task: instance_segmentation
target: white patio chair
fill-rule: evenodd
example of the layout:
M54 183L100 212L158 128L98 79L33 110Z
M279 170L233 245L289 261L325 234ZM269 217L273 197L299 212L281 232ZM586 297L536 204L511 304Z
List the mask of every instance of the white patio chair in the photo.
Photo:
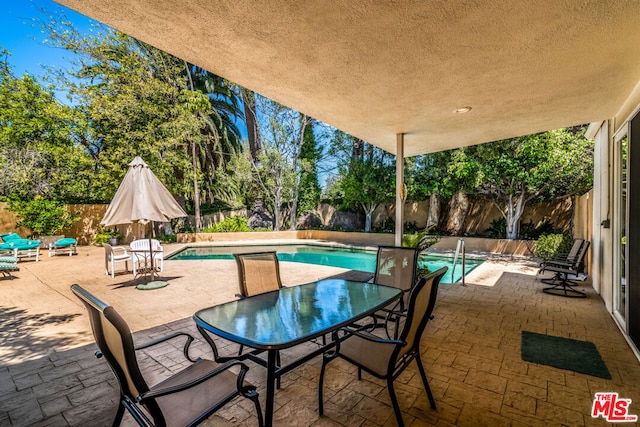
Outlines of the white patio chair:
M115 264L119 262L125 262L125 271L128 272L128 262L132 259L131 255L127 252L126 248L121 246L112 246L106 243L103 243L103 247L105 248L105 274L110 275L114 279L115 271Z

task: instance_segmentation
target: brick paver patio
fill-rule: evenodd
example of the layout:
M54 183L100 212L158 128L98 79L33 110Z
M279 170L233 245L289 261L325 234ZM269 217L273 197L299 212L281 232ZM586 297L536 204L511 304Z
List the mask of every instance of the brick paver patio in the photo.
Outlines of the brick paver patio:
M640 414L640 364L596 294L589 287L587 299L571 299L542 294L542 284L536 280L536 265L529 260L495 257L481 265L468 276L466 285L441 285L433 320L428 324L422 343L422 357L439 410L433 411L429 407L416 367L412 365L397 381L397 391L406 426L438 425L443 426L577 426L608 425L604 419L591 419L590 412L595 391L614 391L633 400L630 413ZM134 331L137 343L176 330L189 330L198 338L191 316L197 309L233 299L238 287L234 261L166 261L163 277L171 283L165 288L141 292L131 285L132 274L119 274L113 280L103 274L103 248L81 247L77 256L44 257L37 263L30 261L20 262L16 280L0 280L0 426L93 426L110 425L118 401L117 384L105 361L94 358L95 348L85 311L68 287L76 282L118 309ZM317 358L283 376L282 387L276 394L275 426L389 426L396 425L385 384L365 374L358 382L354 368L338 359L328 366L325 387L325 417L317 416L317 383L321 360ZM522 361L520 357L520 338L523 330L594 342L613 378L608 380ZM150 383L183 366L178 341L170 346L143 351L139 356ZM209 419L205 426L257 426L252 404L241 397ZM325 267L301 268L300 264L281 262L283 283L293 285L346 272L342 269ZM264 393L265 369L249 362L248 378ZM193 353L210 358L212 353L202 340L196 342ZM302 345L283 353L284 359L306 349ZM231 353L236 347L220 341L221 346ZM132 419L126 414L124 425L133 425ZM170 245L170 253L180 245Z

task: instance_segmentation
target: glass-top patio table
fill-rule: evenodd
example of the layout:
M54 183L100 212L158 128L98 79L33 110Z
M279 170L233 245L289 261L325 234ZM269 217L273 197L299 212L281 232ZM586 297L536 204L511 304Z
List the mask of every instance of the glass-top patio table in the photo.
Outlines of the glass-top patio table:
M399 289L365 282L360 282L337 279L326 279L293 287L285 287L279 290L219 305L201 310L194 314L196 325L215 350L215 346L210 340L204 330L234 342L258 349L247 356L253 360L265 366L264 359L256 357L257 352L267 351L267 384L265 414L265 425L272 426L276 379L292 369L335 346L335 342L328 343L285 366L277 366L276 359L277 351L327 334L361 319L400 298L402 293Z

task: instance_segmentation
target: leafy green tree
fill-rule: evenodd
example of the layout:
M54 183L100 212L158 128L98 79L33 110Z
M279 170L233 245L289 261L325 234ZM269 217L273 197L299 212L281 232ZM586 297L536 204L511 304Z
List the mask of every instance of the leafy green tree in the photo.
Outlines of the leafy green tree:
M593 141L584 138L584 128L573 130L560 129L476 146L475 157L482 180L477 191L491 197L507 222L507 239L516 239L519 234L519 223L526 204L534 199L551 200L555 198L581 194L591 188L593 180Z
M9 63L9 53L0 48L0 53L3 57L0 61L0 168L2 175L0 182L0 197L10 197L20 199L29 199L39 195L50 197L64 196L73 185L73 178L77 165L76 157L80 154L73 145L70 136L70 109L56 101L52 87L46 87L29 75L25 75L19 78L15 76Z
M336 181L331 183L331 190L335 196L340 197L346 206L359 206L365 213L365 232L371 231L372 215L380 203L392 202L394 195L395 157L390 154L359 139L336 130L333 141L333 145L330 150L338 159L339 165L339 176Z
M262 196L274 215L274 229L278 230L285 225L285 214L283 208L288 208L290 229L295 229L300 181L303 164L300 159L300 154L304 139L305 130L311 119L307 116L301 114L276 102L260 96L256 96L256 103L260 114L259 121L261 140L261 149L257 162L253 163L254 177L259 187Z
M203 118L193 115L195 97L186 86L183 62L167 54L111 29L87 36L80 36L74 29L64 25L60 28L54 24L49 27L50 39L58 46L74 51L79 59L75 69L71 70L63 81L75 107L78 143L82 145L93 160L93 181L91 191L104 201L111 198L127 169L127 164L137 155L141 156L165 185L175 194L190 194L190 181L185 175L191 165L187 141L202 138Z
M68 229L81 218L73 213L66 210L62 202L54 200L47 200L37 195L33 200L23 201L13 200L9 201L9 210L15 212L18 219L15 227L24 227L32 230L32 236L38 237L38 236L58 234Z
M258 183L254 177L254 173L257 173L255 165L252 161L250 151L246 145L242 152L235 155L229 160L228 165L229 173L221 174L217 178L218 185L222 186L233 198L227 201L230 205L240 207L250 207L254 205L255 199L262 196L261 189Z
M298 200L298 207L299 211L304 212L315 210L320 202L321 190L318 180L317 162L321 159L321 149L317 145L314 133L314 122L312 121L304 129L303 143L300 150L301 171L299 195Z
M349 169L342 181L341 186L343 193L344 201L348 203L354 203L361 207L365 214L365 232L371 232L372 215L375 210L380 204L392 201L393 197L393 189L394 167L380 162L372 158L354 159L349 166Z
M92 163L88 168L92 176L90 193L103 200L109 200L126 170L127 163L136 155L141 155L172 193L183 198L198 200L201 196L210 201L224 193L217 184L217 175L224 172L225 164L240 148L240 132L233 122L241 112L234 90L221 78L114 30L106 29L88 36L81 36L62 19L54 20L47 25L51 42L56 46L72 50L79 59L70 73L59 76L71 98L76 119L75 134L78 142L86 151Z

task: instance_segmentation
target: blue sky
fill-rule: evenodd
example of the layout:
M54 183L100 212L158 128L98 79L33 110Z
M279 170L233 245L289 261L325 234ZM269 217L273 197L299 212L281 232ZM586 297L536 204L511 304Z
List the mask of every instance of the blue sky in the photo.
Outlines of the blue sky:
M83 15L77 13L50 0L14 0L3 2L0 18L0 45L11 53L9 60L15 75L20 76L26 73L40 77L45 74L43 65L59 67L66 67L67 63L66 58L70 58L70 53L46 45L46 35L42 32L39 20L47 16L39 10L43 8L49 12L62 11L80 32L89 31L92 21Z
M74 56L71 52L48 46L46 34L42 30L41 20L46 19L47 15L41 9L49 13L55 13L62 11L66 17L80 33L88 33L96 22L83 15L49 0L14 0L2 5L3 9L0 15L0 46L11 53L8 61L17 77L27 73L40 79L45 76L47 72L44 66L66 68L70 66L69 60ZM242 119L236 123L240 129L243 139L248 135ZM66 102L65 93L56 93L61 102Z

